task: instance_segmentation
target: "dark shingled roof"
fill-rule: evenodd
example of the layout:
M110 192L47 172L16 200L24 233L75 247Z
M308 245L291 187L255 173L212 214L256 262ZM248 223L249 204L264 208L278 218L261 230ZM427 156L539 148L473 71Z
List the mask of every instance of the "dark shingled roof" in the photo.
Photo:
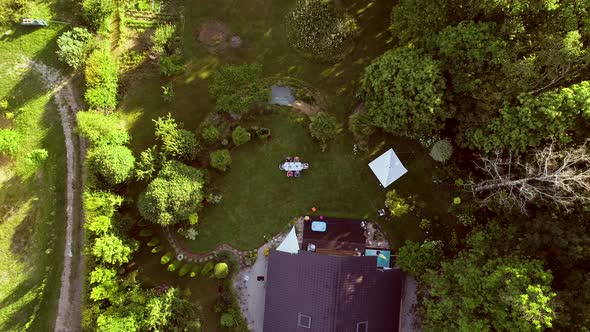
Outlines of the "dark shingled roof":
M400 270L377 270L377 256L348 257L324 255L303 251L293 254L272 250L269 255L264 322L264 332L319 331L356 332L357 323L368 322L368 331L398 331L400 305L404 276ZM298 327L298 313L311 317L311 329Z

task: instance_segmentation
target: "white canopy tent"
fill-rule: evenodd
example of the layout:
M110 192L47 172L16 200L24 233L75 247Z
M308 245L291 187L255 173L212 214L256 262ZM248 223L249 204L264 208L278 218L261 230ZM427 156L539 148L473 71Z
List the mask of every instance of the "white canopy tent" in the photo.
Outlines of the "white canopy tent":
M299 249L299 245L295 230L295 229L294 225L291 230L288 234L283 240L276 250L289 253L296 254L298 253Z
M405 174L407 170L403 165L400 160L395 153L393 149L390 149L384 153L369 164L369 166L380 182L383 187L385 188Z

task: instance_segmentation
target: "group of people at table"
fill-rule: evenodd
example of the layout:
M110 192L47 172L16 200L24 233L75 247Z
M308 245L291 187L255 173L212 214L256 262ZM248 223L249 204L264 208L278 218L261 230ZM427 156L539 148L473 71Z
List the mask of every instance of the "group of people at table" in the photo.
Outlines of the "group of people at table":
M297 177L301 176L301 171L302 171L309 168L309 164L301 162L299 157L293 157L295 158L287 157L286 157L284 162L278 166L281 171L286 171L287 177Z

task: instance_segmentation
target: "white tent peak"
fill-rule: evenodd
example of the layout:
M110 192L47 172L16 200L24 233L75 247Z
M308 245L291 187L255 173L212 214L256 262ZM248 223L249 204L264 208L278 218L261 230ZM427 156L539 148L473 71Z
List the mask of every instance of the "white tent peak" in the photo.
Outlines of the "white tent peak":
M295 230L295 229L294 225L291 230L283 240L276 250L289 253L296 254L298 253L299 249L299 245Z
M388 186L406 173L407 173L407 169L403 165L395 153L393 149L389 149L384 153L369 164L369 166L380 182L384 188Z

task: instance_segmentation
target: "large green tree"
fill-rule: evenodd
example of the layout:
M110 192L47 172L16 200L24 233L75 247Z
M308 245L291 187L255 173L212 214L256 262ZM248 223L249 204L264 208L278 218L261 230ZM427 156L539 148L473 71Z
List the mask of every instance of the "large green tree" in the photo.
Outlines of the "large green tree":
M138 203L139 211L144 218L161 225L171 225L186 220L200 208L203 197L202 192L205 180L203 172L201 170L188 166L177 161L168 161L163 166L155 179L151 181L144 192L140 195Z
M389 132L410 137L421 137L435 134L442 129L445 119L450 117L443 104L444 79L441 73L439 63L430 57L413 48L401 47L389 51L372 62L365 70L361 88L367 109L374 125Z
M583 82L553 91L549 91L536 96L529 94L520 96L518 105L512 106L507 104L501 109L498 117L493 119L482 128L466 128L464 133L470 147L487 152L505 148L515 151L523 152L532 147L537 147L552 141L564 145L577 138L584 139L586 133L584 128L590 127L590 81Z
M542 261L524 257L516 251L507 250L496 244L501 240L512 247L514 242L510 242L514 237L498 225L472 232L467 240L469 249L460 253L454 258L442 261L440 269L428 269L420 278L428 290L428 296L423 300L424 324L425 330L482 331L502 330L529 331L544 329L552 326L554 317L554 293L551 288L553 277L550 271L545 270Z
M587 48L590 41L590 25L588 21L590 2L584 0L494 1L460 0L424 1L412 0L402 0L393 8L391 30L399 45L413 45L439 60L445 74L451 84L447 97L452 108L457 110L455 122L459 145L473 149L486 150L498 148L522 149L524 140L522 133L527 130L534 135L526 145L530 145L546 134L545 126L549 127L548 138L556 138L557 122L580 122L579 114L562 116L556 108L529 110L524 99L538 99L538 105L556 104L545 97L557 97L551 93L578 83L582 80L590 67L590 53ZM498 144L504 134L509 134L507 144ZM485 135L492 135L491 142L485 142Z

